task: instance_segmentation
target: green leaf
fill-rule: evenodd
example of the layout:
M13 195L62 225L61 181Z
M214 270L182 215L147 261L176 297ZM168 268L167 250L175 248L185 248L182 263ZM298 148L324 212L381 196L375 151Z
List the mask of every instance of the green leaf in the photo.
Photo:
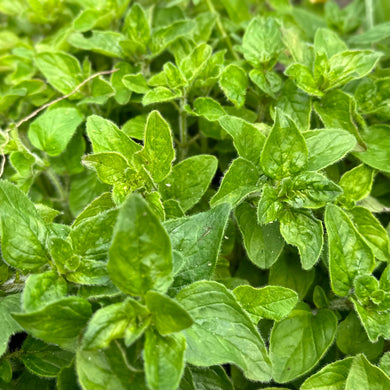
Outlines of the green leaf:
M126 183L127 179L126 171L130 171L131 169L128 162L122 154L115 152L104 152L100 153L96 153L88 155L83 158L83 162L85 166L91 169L95 170L100 180L104 183L113 185L119 183Z
M219 123L222 127L233 139L233 143L240 157L244 158L259 166L260 155L265 141L265 137L257 127L241 118L229 115L226 115L219 118Z
M143 94L147 93L150 89L148 85L146 80L142 74L143 73L139 73L135 74L130 74L123 77L122 81L125 86L131 91L139 94Z
M337 319L335 315L332 311L326 309L322 309L315 315L305 310L296 310L287 318L275 324L272 330L270 340L270 357L272 364L272 375L275 381L282 383L288 382L303 375L312 369L319 361L326 352L333 342L337 328ZM296 356L302 356L298 360Z
M310 130L310 120L311 116L312 106L311 98L305 93L296 87L296 85L290 80L286 80L283 86L282 90L277 99L276 103L276 107L284 112L291 117L291 118L296 124L299 130L301 131ZM308 148L308 149L310 153L310 148Z
M298 301L298 294L294 291L283 287L273 286L268 286L261 288L256 288L249 286L237 286L233 292L240 305L248 312L255 315L277 321L279 321L290 313Z
M287 195L287 203L295 208L310 208L314 209L322 207L328 202L332 202L342 194L342 189L335 183L319 173L311 172L303 172L295 176L292 180L289 186Z
M195 79L203 70L206 66L212 52L212 48L205 43L203 43L196 47L195 47L193 51L187 56L181 60L179 64L179 68L182 73L189 82Z
M315 270L313 269L307 271L303 270L298 259L290 258L292 257L285 254L282 254L276 263L271 267L268 282L270 285L281 286L291 289L297 292L301 300L304 299L314 281L315 275Z
M181 290L177 297L178 301L185 307L194 320L193 326L184 331L188 346L186 356L189 363L198 366L205 366L218 364L231 363L235 364L241 368L248 379L259 381L269 381L271 376L271 368L263 340L247 315L237 302L232 293L219 283L213 282L199 281Z
M275 223L263 225L259 225L257 221L256 210L247 203L243 203L235 209L235 216L244 240L245 249L250 260L260 268L270 268L278 258L284 246L284 241L279 230L279 225Z
M386 262L388 262L390 257L389 241L389 237L386 231L381 224L369 210L363 207L355 207L348 212L356 228L370 247L375 257L379 260Z
M12 369L12 367L10 361L6 359L0 361L0 380L7 383L11 382L13 374Z
M42 309L46 305L61 299L65 297L67 293L67 285L64 279L55 272L53 271L48 271L43 273L30 275L26 281L22 296L23 308L25 312L30 312Z
M343 194L342 198L345 202L349 203L353 203L358 201L364 198L370 194L373 182L374 176L374 172L369 166L362 164L346 172L340 179L339 184L343 190Z
M14 319L28 332L33 336L42 340L48 343L55 344L67 350L74 351L77 344L79 334L86 324L91 315L91 306L87 300L74 296L61 299L47 305L41 309L30 313L13 314Z
M7 181L2 180L0 183L0 207L1 229L1 242L2 256L6 263L18 269L26 271L32 271L37 270L49 262L45 248L45 243L48 233L44 222L39 215L34 205L24 193L14 185Z
M338 328L336 342L337 346L344 354L353 356L363 352L368 359L373 360L380 356L383 351L384 342L382 338L376 343L372 343L369 339L357 316L353 311L339 324Z
M276 179L280 179L300 172L306 167L308 151L305 141L295 124L287 115L278 110L276 110L274 125L264 145L260 161L262 169L267 176Z
M257 211L257 215L258 221L260 225L264 225L273 222L278 219L282 210L282 205L278 198L278 190L267 183L265 183L262 189L262 193L258 205Z
M139 154L155 182L158 183L162 181L171 171L171 164L175 157L175 153L172 142L172 137L170 127L158 111L152 111L148 117L146 125L143 149L139 153Z
M267 94L274 99L276 99L276 96L282 87L282 80L278 73L272 71L268 71L268 72L256 69L252 69L249 73L249 76L252 82L266 94Z
M297 87L301 89L308 94L318 97L322 97L324 94L318 87L316 80L315 80L311 71L307 65L296 63L292 63L285 71L285 75L297 85Z
M347 45L339 37L335 32L329 29L323 28L319 28L316 32L314 39L314 48L317 53L325 53L326 57L330 59L334 55L344 51L348 49Z
M146 13L142 6L136 3L135 2L130 9L124 21L123 32L127 38L134 42L138 44L140 48L142 53L146 52L146 47L150 39L150 29Z
M385 125L375 125L368 127L362 135L363 140L367 146L367 150L362 152L355 152L354 156L358 157L362 162L376 169L386 172L390 172L390 168L388 162L390 158L390 138L389 136L390 132L390 128Z
M309 213L301 211L296 211L291 209L291 210L284 213L280 220L280 232L288 244L296 246L298 248L303 269L306 270L311 269L317 261L321 253L323 244L323 229L321 221L317 219Z
M190 209L199 201L206 191L209 186L211 181L214 176L217 169L217 160L214 156L208 155L197 155L182 161L176 165L174 165L171 172L159 185L159 190L163 199L172 199L177 201L184 212Z
M94 153L109 152L116 152L122 154L130 162L135 152L141 149L141 146L132 140L112 122L96 115L92 115L88 117L86 127L88 136L92 144Z
M357 275L370 274L375 266L373 253L344 211L337 206L330 204L326 207L325 214L325 224L328 235L330 278L333 291L340 296L345 296L349 294L350 290L353 286L353 280Z
M11 315L11 313L19 312L21 309L21 299L20 294L11 294L0 298L0 319L1 323L0 332L0 356L2 356L7 349L10 337L15 333L23 331L23 328L15 320Z
M327 365L313 375L306 379L303 383L300 388L302 390L334 390L345 389L345 386L349 371L353 361L354 357L348 357L346 358Z
M390 37L390 31L389 33L390 24L388 21L383 23L377 24L366 31L358 35L351 36L349 40L348 39L349 44L359 47L365 46L369 46Z
M225 94L228 100L229 100L237 107L241 107L244 105L245 101L246 90L248 86L248 79L245 71L241 67L231 64L225 67L220 76L219 85Z
M262 64L270 62L278 57L279 53L284 49L279 25L275 18L270 17L266 18L254 18L249 24L244 33L241 49L246 60L251 63L254 67L258 67Z
M123 105L128 103L131 97L132 93L126 87L122 81L122 78L126 75L133 72L134 70L133 66L126 62L120 62L115 65L116 70L111 76L111 84L115 92L115 99L119 105Z
M146 334L144 350L144 361L146 380L150 389L160 389L173 390L177 389L184 371L185 363L185 359L184 355L186 347L186 342L185 337L181 334L174 334L163 336L152 330L148 330Z
M164 225L169 234L172 244L172 248L177 251L182 255L184 262L183 266L176 275L172 288L178 290L186 285L201 279L210 279L214 271L220 249L222 239L227 223L230 212L230 206L226 204L221 204L206 212L195 214L193 216L180 218L175 220L167 221Z
M82 114L75 108L67 107L69 108L59 108L50 110L41 115L33 122L31 124L28 131L28 136L32 144L37 148L46 152L51 156L57 156L63 152L74 134L77 128L83 120Z
M233 208L251 193L261 190L258 183L262 172L253 163L243 158L239 157L233 161L229 168L225 173L218 191L212 198L210 201L211 207L223 203L229 203Z
M130 366L126 358L126 352L122 348L119 343L114 342L105 350L92 351L78 350L76 356L76 367L78 380L83 390L97 389L106 390L147 390L148 388L145 383L144 374Z
M359 388L363 388L369 390L387 390L390 385L390 378L380 369L374 365L369 362L364 355L360 354L354 358L353 362L346 381L345 390L353 390Z
M225 370L220 366L206 367L201 367L191 366L191 369L187 366L184 373L179 389L180 390L193 390L202 389L202 387L206 389L213 389L234 390L233 385L230 379L227 375Z
M69 44L78 49L94 52L101 54L108 57L117 58L123 58L124 56L123 51L121 47L120 42L124 40L124 36L116 32L110 31L106 31L92 30L91 35L87 38L82 34L78 32L71 33L68 37L67 40Z
M189 113L204 117L209 121L215 121L219 120L223 116L227 114L219 102L209 97L199 97L194 101L193 106L193 110Z
M83 336L82 345L82 350L100 350L108 347L112 340L124 338L125 343L128 347L141 336L150 323L151 317L146 307L132 299L128 298L125 301L108 305L97 310L92 317Z
M362 124L363 120L356 111L356 102L353 97L340 90L329 91L319 102L314 102L314 108L326 128L336 128L345 130L352 134L356 139L361 147L365 150L365 143L359 132L359 128L356 123Z
M81 83L83 79L80 65L78 60L72 55L62 52L41 52L36 55L35 62L40 72L44 75L47 80L55 89L64 94L67 94L73 91L77 85Z
M128 295L143 296L151 288L162 292L166 291L172 281L172 253L170 240L168 235L158 219L139 195L131 194L120 209L114 230L112 242L109 252L108 272L114 284Z
M70 365L74 356L72 352L65 351L56 346L47 344L37 339L29 337L23 342L21 359L23 363L30 371L36 375L49 378L57 376L62 368Z
M318 129L311 131L307 131L303 133L308 149L308 163L306 169L310 171L314 171L322 169L342 159L349 152L353 150L356 145L356 140L354 136L346 131L341 129Z
M377 342L379 337L382 336L386 339L390 339L390 318L388 314L388 308L385 310L380 310L376 307L371 305L364 306L356 300L352 298L352 301L362 324L367 333L368 337L372 343Z
M153 291L148 291L145 297L146 304L153 316L154 325L155 325L160 335L164 336L174 332L178 332L189 327L193 324L193 320L184 308L174 300L168 297Z

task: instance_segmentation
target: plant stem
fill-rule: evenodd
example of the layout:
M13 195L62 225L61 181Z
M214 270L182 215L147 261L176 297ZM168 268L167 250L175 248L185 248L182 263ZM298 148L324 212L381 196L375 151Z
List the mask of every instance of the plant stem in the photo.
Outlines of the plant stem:
M53 185L58 195L61 202L65 202L67 198L67 195L63 188L61 183L59 179L55 173L50 169L49 169L45 171L46 176L48 177L50 181Z
M225 40L226 43L230 52L235 59L238 60L240 59L238 55L234 49L233 48L232 43L228 34L227 34L225 29L220 19L220 15L216 11L214 6L212 0L206 0L207 5L210 11L216 15L216 21L217 27L221 35L223 40Z
M366 14L367 25L368 29L371 29L374 25L374 13L373 0L365 0L365 4Z
M186 158L188 149L188 143L187 122L187 114L184 109L184 107L186 104L186 100L187 99L183 98L180 103L179 118L179 134L180 140L179 159L182 160Z

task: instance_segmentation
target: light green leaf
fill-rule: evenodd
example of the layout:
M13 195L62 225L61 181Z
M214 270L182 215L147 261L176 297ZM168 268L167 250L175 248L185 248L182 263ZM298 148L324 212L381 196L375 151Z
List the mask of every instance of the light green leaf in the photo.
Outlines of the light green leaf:
M348 374L353 361L353 357L349 357L342 360L340 360L333 363L327 365L313 375L306 379L301 386L299 390L335 390L344 389Z
M14 185L7 181L2 180L0 183L0 204L1 232L1 244L2 256L6 263L18 269L29 271L37 270L48 262L48 257L45 248L45 243L48 233L44 222L39 215L34 205L24 193Z
M353 286L353 280L357 275L370 274L375 266L373 253L344 211L335 205L330 204L326 207L325 214L325 224L328 236L330 277L333 291L340 296L345 296L349 294L350 290Z
M255 315L273 320L278 321L287 316L298 302L298 294L294 291L283 287L273 286L268 286L261 288L255 288L251 286L237 286L233 292L240 305L248 312Z
M67 107L69 108L59 108L46 111L30 124L28 132L28 136L32 144L37 148L46 152L51 156L57 156L63 152L74 134L77 128L83 120L82 114L75 108Z
M308 271L303 270L298 259L292 258L286 254L282 254L276 263L271 267L268 282L270 285L281 286L291 289L297 292L301 300L304 299L314 281L315 275L315 271L313 268Z
M120 44L120 42L124 40L124 36L116 32L108 31L92 30L92 35L87 38L82 34L78 32L71 33L68 37L67 40L69 44L78 49L95 52L103 55L108 57L119 58L123 58L124 54Z
M0 331L0 356L2 356L7 349L10 337L15 333L23 331L23 329L15 320L11 315L11 313L18 313L21 309L21 298L20 294L11 294L0 298L0 320L1 324Z
M262 172L251 162L243 158L239 157L233 161L228 170L226 171L218 191L212 198L210 202L211 206L223 203L229 203L233 208L249 195L249 194L260 190L258 183Z
M362 164L346 172L340 179L339 184L343 190L343 194L342 199L348 204L352 204L368 196L371 191L372 186L374 177L374 171L366 165Z
M305 93L296 87L296 86L291 80L287 80L284 84L282 90L277 99L276 103L276 107L284 112L291 117L291 118L296 124L299 130L302 131L309 130L310 126L310 120L311 116L312 106L311 98ZM309 152L310 154L310 148L308 148Z
M294 122L286 115L279 110L276 110L274 125L264 145L260 160L261 166L265 174L270 177L276 179L280 179L297 173L301 171L306 167L308 151L304 138L297 128Z
M244 105L245 101L246 90L248 86L248 79L245 71L241 67L231 64L225 67L220 76L219 85L225 94L228 100L229 100L237 107L241 107Z
M40 72L44 75L47 80L55 89L64 94L68 94L75 89L77 85L81 83L83 79L80 65L78 60L72 55L62 52L41 52L36 55L35 62Z
M199 201L206 191L209 186L211 181L214 176L217 169L217 160L214 156L208 155L197 155L182 161L178 164L173 166L172 171L159 185L159 190L163 199L172 199L177 201L184 212L190 209Z
M354 390L358 388L363 388L369 390L387 390L390 386L390 378L380 369L374 365L369 362L364 355L360 354L354 358L353 362L346 381L345 390Z
M389 372L390 370L390 352L388 351L384 353L381 358L380 361L379 367L385 372Z
M262 188L262 193L258 205L257 211L257 215L258 221L260 225L264 225L273 222L278 219L283 208L282 204L278 198L278 190L267 183L265 183Z
M155 331L150 329L146 333L144 352L144 364L147 383L150 389L176 390L179 384L184 371L185 363L185 356L186 342L185 338L181 333L162 336Z
M123 84L131 91L139 94L143 94L147 93L150 89L148 85L146 80L142 74L143 73L139 73L135 74L132 74L124 76L122 80Z
M244 158L259 166L260 155L265 141L265 137L257 127L241 118L229 115L226 115L219 118L219 123L222 127L233 139L233 143L240 157Z
M348 49L347 45L340 38L335 32L329 29L325 28L320 28L315 32L314 43L314 48L317 53L325 53L327 58L330 59L334 55L338 53L342 52Z
M188 346L186 356L189 363L198 366L204 366L228 363L233 363L240 367L248 379L260 381L269 381L271 376L271 368L263 340L247 315L237 302L232 293L219 283L199 281L181 290L177 297L178 301L185 307L194 320L193 326L184 331Z
M376 169L386 172L390 172L390 167L388 163L390 159L390 130L389 126L383 125L374 125L369 127L362 133L362 137L367 146L367 150L362 152L355 152L354 156L358 157L361 161L370 166Z
M260 66L260 64L267 63L277 58L280 52L284 49L279 24L272 16L267 18L254 18L247 27L244 34L241 49L246 60L256 67Z
M87 300L78 297L72 296L55 301L36 311L28 313L13 314L14 319L28 332L33 336L42 340L48 343L56 344L67 350L74 351L77 344L79 334L86 324L91 315L91 305Z
M179 68L182 73L189 82L195 79L202 71L206 66L209 59L212 53L212 48L205 43L203 43L198 46L194 48L194 49L187 57L183 58L179 64Z
M245 248L248 256L251 261L259 267L267 269L271 267L273 263L277 260L284 246L284 241L279 230L279 225L275 223L263 225L259 225L257 221L256 209L252 207L247 203L243 203L235 209L235 216L240 230L243 236Z
M145 301L148 308L152 314L154 323L160 335L164 336L174 332L178 332L189 327L193 324L193 320L184 308L174 300L168 297L153 291L148 291L145 297Z
M141 149L141 146L132 140L112 122L96 115L92 115L88 117L86 127L88 136L92 144L94 153L107 152L116 152L122 154L130 162L135 152Z
M390 256L389 241L389 237L386 231L381 224L369 210L363 207L355 207L348 212L356 228L370 247L377 259L385 262L389 261Z
M146 13L140 4L134 3L130 9L124 21L123 32L127 38L133 42L138 44L141 49L141 53L146 52L146 47L150 39L150 29Z
M350 312L350 314L339 324L337 334L336 343L341 352L347 355L353 356L363 352L368 359L373 360L380 356L383 352L384 340L380 339L377 343L372 343L369 339L357 316L354 312Z
M193 111L190 113L201 116L205 118L209 121L215 121L219 120L221 116L227 115L220 103L213 99L208 97L198 97L194 102L193 107Z
M307 131L303 133L308 149L308 163L306 169L310 171L314 171L322 169L342 159L349 152L353 150L356 145L356 140L354 136L346 131L341 129L332 129L318 129L311 131Z
M230 206L226 204L221 204L206 212L195 214L193 216L180 218L175 220L167 221L164 225L168 232L172 243L172 247L182 255L184 262L182 267L175 277L172 289L178 290L186 285L201 279L210 279L214 271L220 249L222 239L227 223L230 212Z
M145 126L146 128L147 115L145 114L141 114L143 115L138 115L130 119L123 125L121 129L124 133L130 137L140 140L144 139Z
M356 139L361 147L365 149L365 143L359 132L363 119L356 111L356 102L353 97L338 89L333 91L328 92L321 100L314 103L314 108L326 128L336 128L345 130L352 134Z
M294 208L310 208L314 209L322 207L328 202L332 202L342 194L342 189L335 183L319 173L311 172L302 172L294 177L289 185L286 202Z
M285 75L289 77L289 79L293 81L298 87L308 94L313 96L322 97L324 94L318 87L316 80L315 80L311 71L307 65L296 63L292 63L285 71Z
M132 299L128 298L125 301L105 306L96 311L89 322L82 341L82 349L87 350L100 350L109 346L112 340L124 338L126 346L129 346L142 335L149 324L151 317L146 307Z
M272 364L272 375L275 381L281 383L286 383L305 374L315 366L326 352L333 342L337 328L337 319L335 315L332 311L326 309L322 309L315 315L305 310L296 310L287 318L275 324L272 330L270 340L270 357ZM297 360L297 356L302 357Z
M152 111L149 115L147 120L144 139L144 147L139 153L139 154L151 175L154 181L157 183L161 182L171 171L171 164L175 157L175 152L173 147L172 138L170 127L158 111Z
M276 99L276 96L282 87L282 80L278 73L271 71L265 71L257 69L253 69L249 72L249 76L252 82L266 94L267 94L274 99Z
M120 209L114 230L112 243L109 252L108 272L114 284L124 292L131 295L142 296L151 288L165 292L172 281L172 252L170 240L168 235L158 219L139 195L131 194Z
M92 351L78 350L76 356L76 367L78 380L83 390L97 389L102 390L147 390L148 388L145 383L144 374L131 367L126 358L126 353L121 347L119 343L114 342L105 350Z
M32 337L29 337L23 342L21 359L28 370L39 376L49 378L57 376L62 368L70 365L74 356L73 353L64 350L56 346L47 344L39 340Z
M225 370L220 366L205 367L187 366L184 373L179 389L180 390L195 390L204 388L205 389L213 389L234 390L233 385Z
M115 152L101 152L103 153L98 153L87 155L83 158L83 164L87 167L95 170L100 180L104 183L112 185L119 183L126 183L127 179L126 171L130 171L131 169L128 162L122 154Z
M29 312L39 310L49 304L65 297L67 293L67 285L65 280L54 271L47 271L40 274L31 274L26 281L22 297L22 305L25 312Z
M125 86L122 81L123 76L133 72L134 70L133 66L127 62L121 61L123 62L118 62L115 66L115 72L111 76L111 85L115 92L115 99L119 105L123 105L128 103L131 97L132 93Z
M291 209L291 210L284 213L280 220L280 232L288 244L296 246L298 248L303 269L306 270L311 269L317 261L321 253L323 244L323 229L321 221L317 219L309 213L301 211L296 211Z
M386 339L390 339L390 319L389 315L388 310L380 310L375 306L370 305L370 304L366 307L360 304L358 300L351 298L352 301L362 324L367 333L368 337L372 343L377 342L379 337L382 336Z

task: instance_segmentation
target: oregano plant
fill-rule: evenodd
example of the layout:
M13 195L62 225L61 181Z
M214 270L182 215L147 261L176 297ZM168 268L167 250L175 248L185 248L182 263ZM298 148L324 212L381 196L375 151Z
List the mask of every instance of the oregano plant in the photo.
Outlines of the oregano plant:
M389 250L390 172L390 14L387 0L261 0L61 0L0 0L0 239L0 390L246 390L283 388L293 390L388 390L390 386L390 254Z

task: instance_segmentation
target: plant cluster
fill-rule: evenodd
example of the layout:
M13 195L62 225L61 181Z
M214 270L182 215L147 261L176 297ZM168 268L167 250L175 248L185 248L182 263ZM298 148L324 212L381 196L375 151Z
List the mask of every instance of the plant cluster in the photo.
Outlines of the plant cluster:
M388 390L390 386L390 291L389 246L390 102L389 1L354 0L343 8L334 1L237 0L0 0L0 144L1 150L0 211L0 389L5 390L195 390L199 389L240 390L271 389Z

